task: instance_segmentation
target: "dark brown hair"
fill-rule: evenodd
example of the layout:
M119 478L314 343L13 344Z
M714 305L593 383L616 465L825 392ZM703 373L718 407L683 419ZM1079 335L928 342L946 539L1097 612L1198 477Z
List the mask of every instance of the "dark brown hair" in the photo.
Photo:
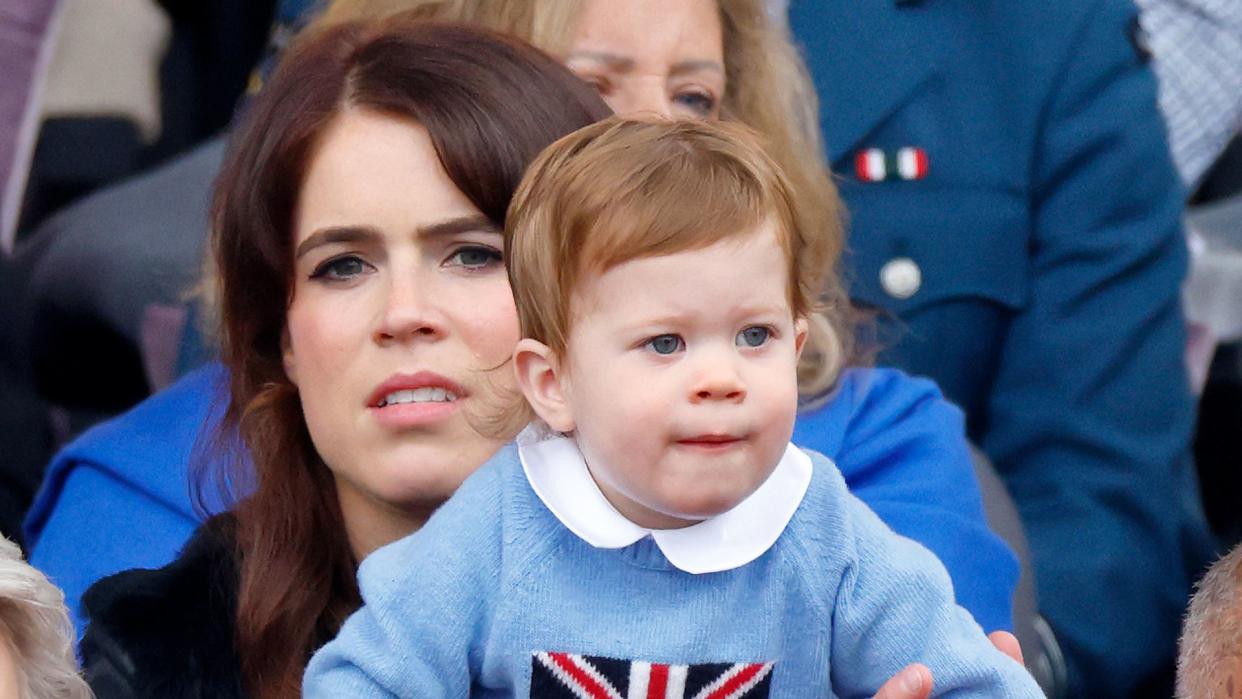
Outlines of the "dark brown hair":
M232 142L217 183L212 213L214 255L220 278L221 356L230 373L230 399L217 444L228 444L238 434L251 458L233 457L225 473L199 474L199 497L208 478L251 493L234 507L234 531L240 570L237 617L237 646L246 690L256 697L297 697L304 665L319 643L333 636L347 615L360 605L354 567L331 473L312 446L296 391L282 367L281 338L292 292L293 222L301 185L322 134L342 111L359 108L415 122L426 128L447 175L482 213L502 228L507 207L526 165L550 142L609 113L599 96L553 59L520 41L482 30L397 17L381 23L351 23L330 27L297 42L246 114Z

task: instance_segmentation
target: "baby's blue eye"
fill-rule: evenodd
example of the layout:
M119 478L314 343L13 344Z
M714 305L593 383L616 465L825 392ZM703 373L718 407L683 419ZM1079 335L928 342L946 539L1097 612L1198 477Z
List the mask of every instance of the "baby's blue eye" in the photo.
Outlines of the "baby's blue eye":
M683 345L683 341L679 336L671 334L666 334L654 337L647 341L646 345L658 354L665 355L671 354L681 349Z
M737 346L756 347L763 345L770 337L771 333L767 328L753 326L745 329L739 333L736 338L736 342Z

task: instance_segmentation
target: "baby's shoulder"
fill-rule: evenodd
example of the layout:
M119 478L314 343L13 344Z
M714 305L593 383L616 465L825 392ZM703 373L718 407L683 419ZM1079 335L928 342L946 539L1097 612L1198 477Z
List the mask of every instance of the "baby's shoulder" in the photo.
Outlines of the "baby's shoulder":
M811 450L802 449L812 458L812 476L801 504L782 535L782 540L795 560L805 564L813 570L825 570L828 563L839 569L847 569L889 547L893 540L902 539L864 502L851 492L842 474L832 460Z
M506 571L515 572L548 556L566 530L538 497L526 474L518 447L509 442L471 476L449 503L462 510L462 514L476 520L485 520L486 528L496 540Z
M839 470L831 459L815 451L802 449L810 457L812 467L811 476L802 500L777 543L781 555L797 570L821 572L846 566L853 557L855 514L851 496Z
M836 530L849 515L847 502L851 497L842 473L834 460L817 451L803 447L798 448L811 459L811 476L803 499L790 524L794 528L804 528L809 527L811 531L821 532L828 529Z

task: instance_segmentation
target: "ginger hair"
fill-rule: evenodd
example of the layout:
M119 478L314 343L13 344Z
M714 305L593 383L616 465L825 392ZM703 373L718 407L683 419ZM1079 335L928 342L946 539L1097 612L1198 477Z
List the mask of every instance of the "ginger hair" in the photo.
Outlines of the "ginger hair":
M799 387L804 394L819 391L834 380L840 366L845 328L833 327L822 314L821 300L840 251L841 227L811 227L799 216L793 183L764 149L760 135L740 123L727 122L641 120L613 117L563 137L539 155L520 184L508 212L505 239L505 256L523 335L538 340L560 355L565 351L573 315L572 301L584 275L600 274L626 261L697 249L753 233L760 225L773 220L788 263L788 299L793 315L805 319L818 334L814 361L799 366Z

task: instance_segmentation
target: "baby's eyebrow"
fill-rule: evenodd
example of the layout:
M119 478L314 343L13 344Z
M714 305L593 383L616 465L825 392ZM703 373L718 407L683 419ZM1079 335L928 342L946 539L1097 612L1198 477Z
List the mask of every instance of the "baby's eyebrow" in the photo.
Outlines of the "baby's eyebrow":
M630 325L631 327L656 330L684 324L696 316L692 314L666 313L658 316L651 316L635 319Z

